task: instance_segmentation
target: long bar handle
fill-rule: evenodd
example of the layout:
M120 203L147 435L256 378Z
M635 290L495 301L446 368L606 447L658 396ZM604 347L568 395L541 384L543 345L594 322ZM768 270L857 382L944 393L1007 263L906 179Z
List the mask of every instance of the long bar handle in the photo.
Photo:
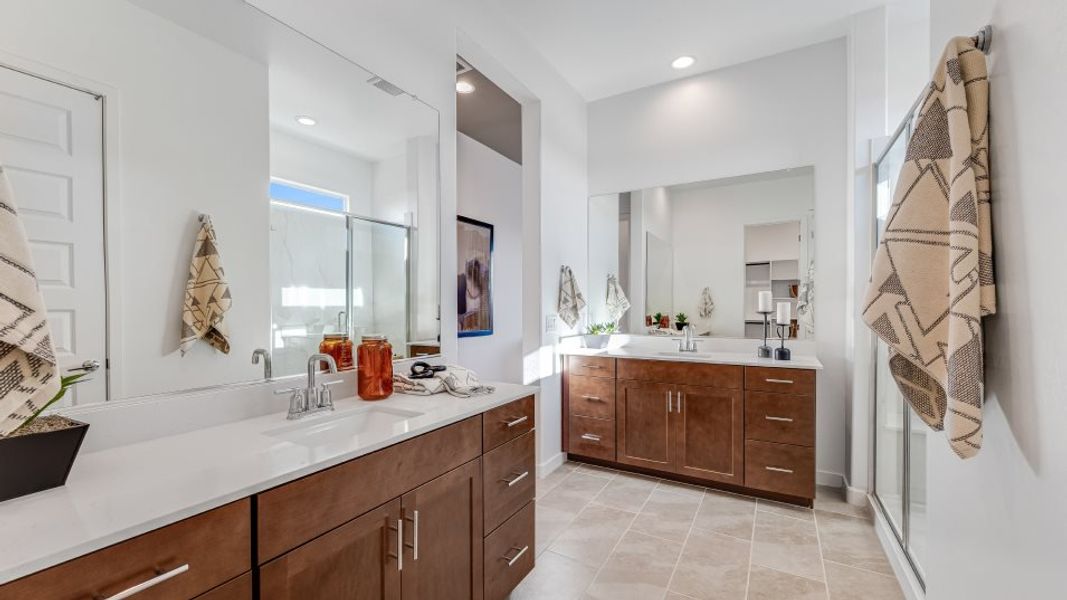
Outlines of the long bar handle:
M765 382L769 383L784 384L792 384L795 382L792 380L783 379L765 378Z
M682 411L682 404L684 397L684 392L679 391L677 395L676 410L680 415Z
M394 528L397 533L397 550L396 554L389 554L388 557L396 558L397 562L397 571L402 571L403 569L404 540L403 531L403 525L404 519L402 515L401 518L397 519L395 528L390 525L389 529L393 530Z
M793 418L765 415L765 419L769 421L785 422L790 423L794 422Z
M405 546L413 549L413 560L419 560L419 510L413 510L412 518L405 517L405 519L412 522L413 526L413 543L409 544L405 543Z
M602 401L603 400L599 397L597 396L585 395L580 396L584 399L591 401L598 402Z
M668 390L667 394L668 402L668 412L672 412L673 400L673 390Z
M105 600L123 600L162 583L172 578L189 571L189 564L184 564L171 570L161 573L150 579L126 589L106 598Z
M508 487L512 487L522 480L529 476L529 471L525 471L521 473L516 473L512 475L514 476L509 478L505 477L500 480L502 482L506 482Z
M780 468L781 467L766 466L765 469L769 471L790 474L794 473L794 471L790 469Z
M512 550L519 550L512 558L508 558L506 554L500 558L506 561L509 567L512 566L528 551L529 547L530 546L526 545L521 548L513 547Z
M586 441L600 442L602 438L599 436L590 433L586 433L581 435L581 439L588 440Z
M592 369L603 369L604 367L600 365L590 364L584 364L580 365L581 368Z
M529 417L527 416L523 416L513 420L505 421L506 427L511 428L520 424L527 421Z

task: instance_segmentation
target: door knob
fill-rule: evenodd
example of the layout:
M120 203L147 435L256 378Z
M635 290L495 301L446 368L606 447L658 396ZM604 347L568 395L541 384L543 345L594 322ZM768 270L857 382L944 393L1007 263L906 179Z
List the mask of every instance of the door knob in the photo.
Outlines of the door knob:
M95 360L87 360L77 367L69 368L68 371L71 372L82 372L91 373L97 371L101 365L99 361Z

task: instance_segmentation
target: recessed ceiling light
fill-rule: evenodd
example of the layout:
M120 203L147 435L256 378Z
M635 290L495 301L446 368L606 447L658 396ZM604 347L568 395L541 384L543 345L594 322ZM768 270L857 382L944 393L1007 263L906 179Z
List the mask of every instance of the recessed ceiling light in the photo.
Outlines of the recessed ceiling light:
M458 80L456 83L456 92L463 94L469 94L475 91L475 86L469 82L465 80Z
M313 126L317 124L317 120L310 116L304 115L299 115L294 119L300 124L306 126Z
M692 66L696 62L694 57L685 55L687 56L681 56L672 61L671 66L675 69L685 69Z

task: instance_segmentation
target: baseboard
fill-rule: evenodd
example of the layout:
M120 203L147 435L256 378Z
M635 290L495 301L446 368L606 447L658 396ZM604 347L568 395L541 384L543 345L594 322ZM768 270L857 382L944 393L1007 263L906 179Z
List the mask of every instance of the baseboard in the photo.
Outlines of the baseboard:
M824 486L836 488L841 488L845 486L845 479L843 474L825 471L816 471L816 484L820 486Z
M874 515L874 527L878 538L889 561L903 593L907 600L925 600L926 596L925 592L914 572L910 563L898 543L894 534L880 509L875 504L873 498L868 497L869 508Z
M566 453L560 452L548 460L541 463L537 466L537 477L542 479L558 468L566 461Z

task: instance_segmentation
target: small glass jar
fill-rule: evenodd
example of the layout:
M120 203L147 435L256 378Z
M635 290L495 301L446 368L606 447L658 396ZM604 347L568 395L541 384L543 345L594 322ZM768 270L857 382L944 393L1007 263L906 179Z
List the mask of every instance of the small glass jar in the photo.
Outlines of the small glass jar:
M365 400L379 400L389 397L393 392L393 379L392 348L384 335L364 335L357 351L357 369L358 395Z
M324 335L324 338L319 346L319 352L329 355L334 358L338 370L347 370L353 368L353 344L348 335L343 333L329 333Z

